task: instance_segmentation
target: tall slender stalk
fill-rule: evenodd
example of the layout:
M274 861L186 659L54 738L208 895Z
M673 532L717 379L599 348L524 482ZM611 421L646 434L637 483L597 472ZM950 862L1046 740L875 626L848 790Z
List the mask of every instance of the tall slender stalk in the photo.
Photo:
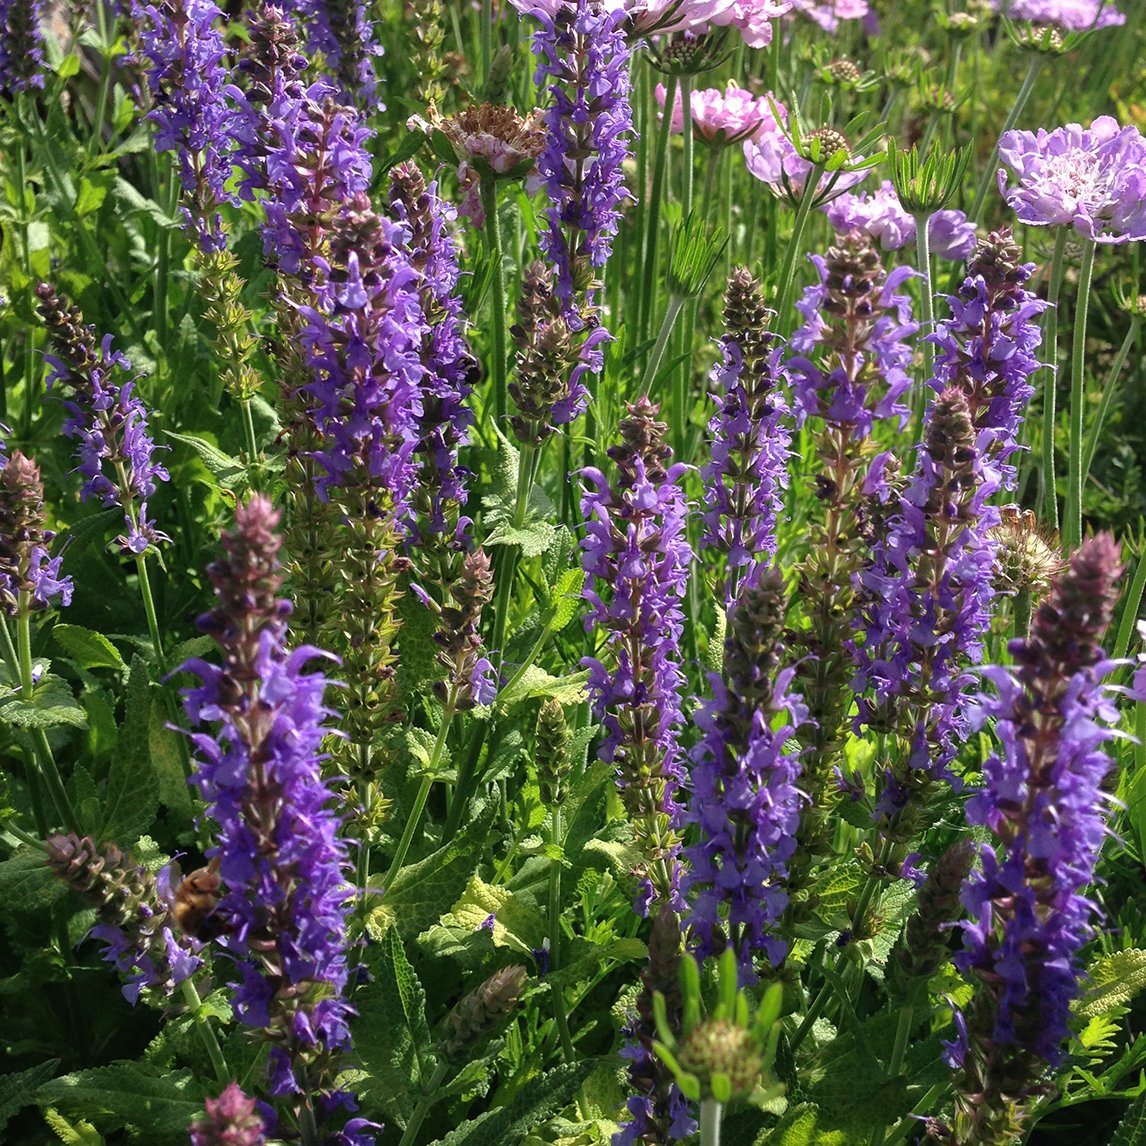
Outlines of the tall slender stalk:
M929 237L929 215L917 213L915 220L917 243L917 268L921 277L921 296L923 327L920 343L922 350L922 377L917 380L914 405L917 425L921 426L928 386L934 372L934 344L929 340L934 331L934 302Z
M700 1106L700 1146L720 1146L723 1106L713 1098L702 1099Z
M1000 136L1013 129L1029 98L1045 59L1042 52L1032 52L1025 77L1016 98L1000 132ZM975 191L973 206L976 218L980 223L984 223L982 205L988 188L993 178L998 156L998 141L996 141Z
M496 181L491 178L482 178L480 186L481 203L485 217L485 229L487 253L492 265L492 299L493 353L492 374L494 390L496 424L503 427L508 414L507 368L507 323L506 300L501 233L497 210Z
M654 154L653 175L646 212L646 226L642 257L643 261L643 270L639 300L639 344L647 341L651 323L654 288L656 277L661 203L665 181L669 138L671 131L672 109L675 104L678 81L676 75L669 75L666 87L665 109L662 115Z
M796 262L821 176L823 172L823 166L815 163L807 177L785 256L777 291L776 320L779 329L787 331L787 310L791 300Z
M1071 392L1070 396L1068 485L1065 510L1064 533L1065 552L1070 553L1082 542L1083 430L1085 367L1085 343L1089 301L1096 247L1094 240L1087 240L1084 245L1078 285L1072 351Z
M1098 446L1104 424L1118 387L1119 378L1136 339L1141 321L1141 316L1134 314L1124 339L1111 365L1102 394L1099 407L1088 434L1083 456L1082 471L1082 481L1085 486Z
M1046 349L1049 376L1044 387L1042 442L1043 497L1042 504L1042 516L1045 522L1053 528L1058 528L1058 513L1055 470L1055 442L1058 326L1058 305L1064 271L1064 255L1068 232L1066 228L1059 228L1051 264L1050 280L1048 286L1048 306L1044 314L1043 344Z

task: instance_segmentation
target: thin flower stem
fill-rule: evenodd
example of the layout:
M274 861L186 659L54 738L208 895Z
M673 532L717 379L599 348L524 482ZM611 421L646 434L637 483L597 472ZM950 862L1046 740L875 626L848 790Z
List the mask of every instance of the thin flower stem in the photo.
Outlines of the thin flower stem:
M1043 495L1042 518L1052 528L1058 528L1058 513L1055 472L1055 442L1058 326L1058 305L1064 271L1064 254L1068 233L1066 228L1060 227L1056 238L1048 288L1048 306L1044 314L1044 330L1043 343L1046 350L1049 375L1044 388L1042 442Z
M508 616L518 564L519 554L517 547L509 546L505 553L504 560L499 561L493 628L490 648L497 661L499 671L504 663L504 644L508 621ZM512 522L514 530L520 530L525 522L540 452L533 446L525 443L522 448L519 458L513 517Z
M723 1105L712 1098L706 1098L700 1102L700 1146L720 1146Z
M1089 431L1083 457L1082 472L1082 481L1085 486L1097 450L1103 426L1112 404L1121 373L1136 339L1141 320L1139 316L1134 315L1124 340L1112 364L1103 390L1099 408Z
M561 953L560 948L561 889L562 859L555 854L551 857L548 878L548 908L549 974L558 968ZM572 1063L576 1061L576 1054L569 1027L561 985L557 980L551 980L549 986L554 1009L554 1014L563 1052L567 1062ZM555 804L551 810L551 822L550 841L554 853L562 852L564 842L562 812L559 804Z
M80 824L63 783L47 736L42 728L34 727L30 731L37 765L60 820L71 833L83 835ZM17 632L16 641L22 702L30 707L34 705L33 669L31 651L31 594L24 590L20 590L17 607Z
M1000 137L1013 128L1026 104L1032 91L1045 58L1042 52L1033 52L1022 84L1009 113L999 134ZM985 223L982 209L983 201L993 178L998 156L998 141L996 141L986 164L972 202L977 221L981 224Z
M496 424L500 427L504 425L508 413L506 300L501 233L497 209L496 181L490 178L482 178L480 185L480 192L485 221L487 252L492 264L493 275L492 292L493 356L492 373L494 388Z
M917 426L922 426L929 384L934 374L934 345L929 339L934 332L934 301L929 239L929 215L919 213L915 218L917 245L917 266L921 279L922 337L920 341L922 352L922 376L917 382L915 394L914 410Z
M682 135L683 139L681 207L683 218L687 220L692 210L694 166L693 154L694 150L691 109L692 77L687 75L680 78L680 84L682 111ZM664 115L671 119L672 106L666 103Z
M401 1138L399 1146L411 1146L415 1143L422 1124L430 1109L436 1104L438 1094L450 1068L449 1062L443 1058L438 1064L426 1090L420 1097Z
M388 872L383 881L383 890L388 889L400 872L418 827L442 758L450 725L456 709L457 699L457 687L452 685L443 709L440 726L430 759L416 795L414 805L409 814Z
M1083 440L1083 426L1085 374L1085 343L1089 301L1096 247L1094 240L1088 240L1084 245L1078 285L1072 352L1071 390L1069 420L1069 457L1068 480L1064 527L1064 547L1069 555L1082 541Z
M480 42L481 80L483 85L489 83L492 67L492 44L493 36L492 31L493 19L492 0L482 0L479 37Z
M913 1021L914 1007L909 1003L902 1006L899 1013L897 1029L886 1076L889 1081L898 1077L902 1069ZM873 1132L870 1146L883 1146L888 1128L887 1123L880 1123Z
M251 472L258 462L259 452L253 419L252 404L251 399L244 399L239 402L242 413L243 427L248 457L247 468L249 482Z
M671 132L672 109L675 104L678 78L671 74L668 78L665 102L665 110L661 117L654 158L653 173L646 218L646 228L643 251L643 273L639 303L639 345L647 341L652 318L654 287L656 277L660 214L667 162L669 137ZM650 107L650 113L655 105L654 100Z
M202 1001L191 979L185 979L181 984L181 992L188 1007L212 1065L217 1080L224 1086L231 1081L231 1074L216 1036L209 1019L202 1011Z
M818 164L813 166L807 177L785 256L778 287L776 309L776 319L778 328L787 331L787 310L791 299L796 262L821 176L824 168Z
M675 296L670 296L660 331L645 371L644 382L641 392L644 396L649 394L658 371L676 320L684 300ZM680 417L683 411L674 411L674 416ZM675 430L679 434L683 431L679 425Z

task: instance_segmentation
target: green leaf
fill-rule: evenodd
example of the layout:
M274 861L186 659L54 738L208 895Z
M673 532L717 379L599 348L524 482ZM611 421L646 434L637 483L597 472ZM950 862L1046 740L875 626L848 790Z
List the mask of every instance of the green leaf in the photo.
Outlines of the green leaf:
M191 790L184 772L184 758L180 742L183 738L182 734L169 727L167 709L159 695L153 695L152 699L148 732L148 752L157 787L157 801L167 807L169 816L173 811L182 822L190 824L194 814Z
M0 1077L0 1136L14 1114L33 1101L32 1094L37 1088L51 1078L59 1064L59 1060L50 1060L24 1071Z
M64 1146L104 1146L104 1138L92 1124L80 1118L74 1123L66 1119L53 1108L49 1108L43 1111L44 1120L49 1126Z
M150 758L151 688L147 663L138 655L133 657L126 694L124 722L120 729L118 748L109 771L105 804L105 817L100 833L100 841L113 840L124 846L130 845L152 824L158 804L159 783Z
M764 1141L769 1146L847 1146L848 1141L842 1132L826 1132L819 1128L819 1112L814 1106L806 1104L789 1110Z
M438 1142L436 1146L500 1146L521 1140L528 1132L533 1131L570 1102L581 1084L598 1064L591 1060L574 1064L563 1064L523 1084L511 1102L503 1107L488 1111L459 1127Z
M1110 1141L1109 1146L1146 1146L1146 1094L1138 1094L1124 1116Z
M587 671L579 672L560 677L553 676L537 665L529 665L513 687L503 691L498 697L498 705L503 708L524 699L542 697L553 697L564 705L574 705L582 703L586 698Z
M371 980L356 991L354 999L358 1014L352 1023L356 1058L360 1061L370 1080L363 1098L378 1107L385 1117L404 1129L416 1104L419 1092L428 1087L436 1065L432 1038L425 1015L425 994L419 979L408 961L398 931L391 927L379 943L368 947L366 959L371 973Z
M63 649L74 666L79 669L108 668L123 670L127 667L118 651L103 634L75 625L60 623L53 628L52 637Z
M541 488L535 485L530 491L525 508L524 521L519 525L515 523L517 488L520 457L518 451L501 432L497 430L499 446L491 484L491 491L483 497L485 519L489 532L484 543L487 547L495 545L512 545L521 548L524 556L535 557L547 552L557 535L556 527L548 520L553 514L553 504Z
M70 688L63 679L52 674L46 674L34 688L32 703L22 700L19 693L14 693L0 700L0 720L4 720L16 727L46 729L62 725L85 729L87 725L86 715L75 699Z
M1107 1013L1130 1002L1139 991L1146 987L1146 950L1128 949L1100 957L1088 970L1089 985L1073 1009L1075 1014L1083 1018L1089 1018Z
M371 913L370 930L379 934L392 922L403 936L415 936L439 920L444 905L457 900L480 859L489 854L490 844L489 835L497 809L490 803L450 843L419 862L404 866L385 893L383 903Z
M565 570L559 577L552 591L553 616L549 623L551 631L556 633L561 631L580 614L582 601L581 594L585 577L584 570L577 568Z
M475 875L470 878L462 896L440 921L443 926L456 928L464 933L479 931L490 916L494 917L492 938L495 947L506 947L529 956L535 948L540 947L546 924L544 917L525 902L522 897L503 888L489 885Z
M21 912L44 911L66 893L66 886L47 865L44 852L37 848L21 848L7 859L0 862L0 902L11 906L18 906Z
M187 1130L194 1116L201 1112L206 1094L189 1069L158 1074L130 1062L73 1073L42 1084L34 1093L34 1100L42 1106L56 1107L70 1118L90 1118L96 1127L107 1134L124 1126L132 1129L151 1146L186 1142Z
M209 472L223 488L232 488L245 478L246 470L239 460L225 453L209 442L193 435L180 434L171 430L163 430L167 436L190 447L196 454Z
M179 225L179 220L166 213L158 203L151 199L144 196L127 180L123 178L116 178L115 189L116 198L133 210L144 212L162 227L173 228Z

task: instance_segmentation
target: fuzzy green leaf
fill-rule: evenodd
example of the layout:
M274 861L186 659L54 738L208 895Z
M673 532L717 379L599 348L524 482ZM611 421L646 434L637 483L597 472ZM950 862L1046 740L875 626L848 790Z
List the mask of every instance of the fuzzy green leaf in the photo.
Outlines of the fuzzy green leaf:
M120 729L118 749L112 761L108 776L104 820L99 835L101 841L114 840L122 846L130 845L152 824L159 801L159 783L150 758L151 689L149 672L145 661L138 654L132 661L126 695L124 721Z
M33 1101L32 1094L41 1085L50 1080L59 1064L59 1060L50 1060L26 1070L0 1077L0 1136L14 1114Z
M104 635L81 626L61 623L52 628L52 637L60 645L73 665L78 669L110 668L125 671L127 667L118 651Z
M190 447L200 459L210 474L215 478L218 485L224 488L232 488L245 479L245 468L239 460L225 453L212 444L201 438L191 435L182 434L169 430L164 430L167 436Z
M1083 1018L1089 1018L1107 1013L1130 1002L1139 991L1146 987L1146 950L1129 949L1102 956L1090 967L1088 973L1089 985L1074 1007L1074 1013Z
M1110 1141L1109 1146L1146 1146L1146 1094L1140 1093L1134 1100L1124 1116Z

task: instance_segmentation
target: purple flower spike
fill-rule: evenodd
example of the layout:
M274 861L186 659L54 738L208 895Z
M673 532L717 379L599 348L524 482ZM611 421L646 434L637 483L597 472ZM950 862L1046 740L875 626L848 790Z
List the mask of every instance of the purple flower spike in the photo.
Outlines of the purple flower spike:
M218 858L223 890L214 914L225 934L220 943L235 963L235 1017L272 1041L269 1066L271 1094L335 1099L341 1092L332 1090L340 1054L349 1048L347 987L347 917L352 896L345 843L340 839L341 818L331 806L333 796L322 775L320 750L329 714L322 701L328 682L321 673L304 673L304 665L320 652L307 646L289 652L286 627L291 603L280 598L278 515L259 494L236 510L236 527L223 535L223 556L208 569L218 604L199 623L218 642L224 659L219 666L195 658L180 668L199 677L201 684L183 693L198 762L192 781L206 804L217 842L207 853ZM207 722L219 724L214 733L203 728Z
M1006 167L999 169L998 180L1001 193L1022 222L1037 226L1072 226L1078 233L1096 242L1113 244L1146 239L1146 141L1135 126L1122 127L1113 117L1101 116L1086 129L1074 123L1050 132L1009 131L1000 140L999 155Z
M148 84L157 104L147 117L157 125L156 150L176 152L183 189L191 205L184 208L187 227L205 252L222 250L226 245L218 205L234 200L224 187L231 174L236 125L228 74L224 61L226 50L219 26L224 15L214 0L160 0L152 5L133 0L132 17L140 29L141 50L147 61Z
M1010 642L1016 669L992 668L985 672L997 693L983 696L972 729L993 720L1001 751L984 764L985 787L966 805L968 822L988 828L999 844L981 848L982 870L964 885L963 901L971 921L963 925L963 949L953 961L977 986L976 996L949 1054L962 1071L957 1079L956 1130L968 1131L957 1141L1000 1141L989 1132L1025 1098L1039 1093L1047 1066L1061 1063L1069 1030L1071 1001L1080 994L1080 951L1092 934L1097 907L1087 895L1105 836L1108 800L1102 785L1112 763L1103 746L1114 737L1118 716L1111 690L1102 681L1112 668L1100 645L1118 597L1116 583L1121 571L1117 543L1106 533L1084 543L1036 613L1029 637Z
M668 464L672 452L663 442L668 426L655 420L658 408L642 396L620 423L622 444L607 451L619 471L615 485L595 468L581 471L588 486L581 504L587 531L582 547L586 581L584 596L591 606L585 626L598 628L612 654L610 667L595 658L585 658L595 715L606 731L600 758L612 762L657 896L673 905L679 894L673 869L682 811L676 795L684 776L679 738L683 684L679 646L684 620L682 604L692 552L685 536L686 502L678 483L688 466ZM600 595L605 586L611 591L607 599Z
M191 1146L259 1146L266 1141L263 1121L256 1109L256 1100L246 1095L236 1083L231 1082L216 1099L207 1098L205 1105L206 1116L195 1120L191 1128Z
M134 393L134 381L128 376L132 365L122 353L112 349L112 335L105 335L97 350L93 326L85 325L79 309L67 306L50 284L42 283L35 289L55 353L44 356L51 369L48 386L63 382L72 386L75 399L63 402L70 415L63 425L63 435L78 440L78 472L85 478L80 495L85 501L96 497L104 507L119 506L125 511L126 532L115 540L123 552L137 555L168 539L148 517L147 499L155 492L157 482L170 480L166 469L154 460L155 447L148 428L148 411Z
M42 0L0 0L0 89L14 93L44 87L43 65Z

